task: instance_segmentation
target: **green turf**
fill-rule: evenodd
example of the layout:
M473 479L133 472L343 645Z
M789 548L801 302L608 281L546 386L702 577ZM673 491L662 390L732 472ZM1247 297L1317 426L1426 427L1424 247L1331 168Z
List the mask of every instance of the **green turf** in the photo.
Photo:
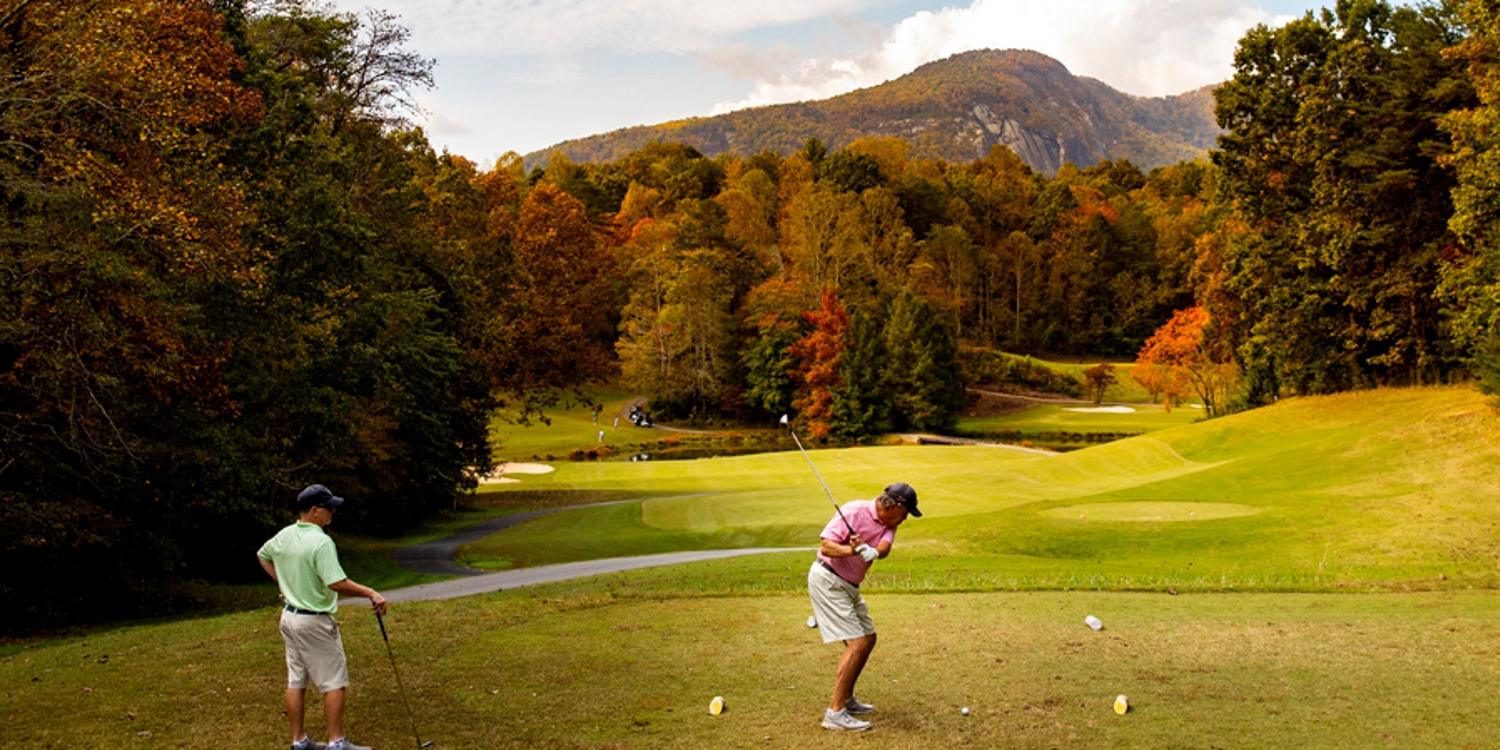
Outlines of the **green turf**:
M1146 433L1186 425L1202 419L1202 410L1186 407L1167 412L1158 405L1135 404L1131 413L1112 413L1087 411L1098 408L1085 404L1060 405L1054 404L1042 404L1024 410L997 417L959 419L959 430L966 431L989 429L1034 432L1050 431Z
M806 551L666 567L441 602L398 605L387 622L422 735L443 747L552 748L842 747L871 742L893 747L1486 747L1494 744L1495 606L1500 577L1500 418L1470 389L1430 387L1287 400L1273 407L1047 458L1001 448L893 447L815 451L813 457L840 500L868 496L894 478L917 485L927 516L902 526L892 558L877 563L863 589L882 636L859 693L880 707L870 736L831 735L816 727L839 652L804 627ZM7 719L4 747L269 747L286 739L280 703L284 673L273 590L265 587L263 610L172 623L130 626L46 643L11 645L0 653L0 707ZM512 565L708 546L809 543L831 510L799 453L668 463L575 463L476 498L476 515L590 499L625 500L607 507L567 510L485 540L495 564ZM351 662L350 725L354 739L382 748L413 743L383 643L367 610L352 607L341 614ZM1129 695L1133 709L1121 718L1108 708L1117 693ZM730 706L719 718L706 713L715 694ZM1088 613L1105 621L1101 633L1082 625Z
M1109 362L1114 367L1113 374L1116 380L1106 391L1103 398L1104 402L1131 403L1145 403L1151 400L1149 394L1129 375L1135 363L1131 362ZM1057 361L1035 360L1040 364L1052 369L1072 375L1080 381L1086 383L1082 372L1099 364L1097 360L1086 361L1082 363Z
M396 606L386 620L391 642L420 735L440 748L811 748L868 746L909 748L1370 747L1489 747L1493 738L1496 628L1492 592L1435 592L1379 595L1239 594L1183 595L1068 592L867 595L882 637L859 685L859 696L877 705L874 731L864 736L833 735L817 727L839 652L802 625L809 608L802 594L694 597L695 586L741 577L741 562L721 561L447 601ZM284 669L275 610L111 631L12 651L0 660L6 747L108 748L169 747L268 748L286 742L281 703ZM384 642L367 610L348 610L341 616L351 675L348 727L356 741L384 749L415 745ZM804 575L806 557L784 556L753 565L791 579ZM319 702L312 701L309 731L325 737ZM1127 694L1133 709L1121 718L1109 708L1116 695ZM712 697L724 696L728 710L716 718L706 712ZM1103 619L1105 630L1095 633L1082 623L1088 613Z
M910 520L900 533L902 575L871 583L920 590L1065 587L1304 590L1351 586L1426 588L1463 582L1489 586L1500 580L1500 539L1494 510L1500 485L1500 425L1476 392L1442 388L1369 392L1338 397L1288 400L1274 407L1047 458L989 447L890 447L813 451L820 471L840 501L871 496L891 480L909 481L920 491L926 518ZM630 507L573 510L538 525L507 530L469 548L470 554L522 565L574 556L606 557L646 550L712 548L733 537L750 547L781 539L812 538L829 516L828 502L798 452L681 462L560 464L557 472L517 485L561 489L646 489L664 496ZM1232 503L1258 512L1184 523L1098 520L1084 524L1046 512L1091 503Z
M585 399L568 398L556 406L545 409L544 413L550 424L536 419L525 425L497 420L491 427L491 436L496 446L495 454L497 461L544 459L550 456L560 460L575 451L602 447L617 448L657 439L661 433L650 429L634 427L627 418L631 397L624 392L611 388L595 388L585 391ZM604 405L595 424L592 412L594 405ZM604 440L599 439L600 431L604 431ZM619 419L618 427L613 420L617 415Z

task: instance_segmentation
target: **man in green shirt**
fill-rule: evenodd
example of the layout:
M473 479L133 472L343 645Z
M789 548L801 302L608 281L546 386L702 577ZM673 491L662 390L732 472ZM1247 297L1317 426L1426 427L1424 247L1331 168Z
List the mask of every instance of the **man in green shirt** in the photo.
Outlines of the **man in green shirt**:
M257 556L261 566L278 584L284 603L280 627L286 649L288 684L285 699L294 750L370 750L351 743L343 733L345 694L349 681L338 625L334 618L339 594L370 598L374 611L383 616L387 602L377 591L350 580L341 568L333 540L322 531L343 501L320 483L305 487L298 497L299 522L286 527L259 549ZM324 706L330 741L327 745L314 742L304 732L305 689L310 681L324 696Z

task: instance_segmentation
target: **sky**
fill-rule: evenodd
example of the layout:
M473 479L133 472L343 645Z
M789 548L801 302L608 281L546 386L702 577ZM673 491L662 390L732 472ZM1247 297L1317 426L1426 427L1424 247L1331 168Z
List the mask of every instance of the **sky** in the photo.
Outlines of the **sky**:
M1237 39L1256 24L1276 25L1333 2L1329 0L967 0L948 5L928 0L331 0L339 11L361 13L371 6L396 15L411 32L409 48L436 61L435 88L417 93L425 114L417 120L435 148L461 154L487 168L505 152L530 153L564 141L633 126L722 113L746 107L825 98L892 80L926 63L974 49L1033 49L1059 60L1074 73L1095 78L1138 97L1174 95L1229 78Z

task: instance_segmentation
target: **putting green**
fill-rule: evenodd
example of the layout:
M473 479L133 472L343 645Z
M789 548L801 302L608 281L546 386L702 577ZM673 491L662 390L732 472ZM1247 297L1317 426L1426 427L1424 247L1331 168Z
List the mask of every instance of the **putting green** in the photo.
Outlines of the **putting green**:
M1181 522L1210 520L1246 516L1259 513L1260 509L1242 504L1142 501L1072 505L1044 510L1039 515L1057 518L1076 518L1083 520L1118 522Z

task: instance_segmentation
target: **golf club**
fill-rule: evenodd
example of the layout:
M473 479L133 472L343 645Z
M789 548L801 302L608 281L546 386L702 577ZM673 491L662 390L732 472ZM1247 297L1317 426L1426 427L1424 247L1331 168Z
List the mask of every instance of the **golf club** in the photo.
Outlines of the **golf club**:
M380 629L391 660L393 672L395 676L414 736L419 750L432 746L432 741L423 742L417 732L413 715L410 708L406 693L397 669L395 657L388 638L381 614L377 610L376 614Z
M852 527L842 513L841 509L828 487L818 472L809 455L800 442L789 422L788 415L783 414L780 420L780 424L786 427L814 473L840 518L844 523L851 537L856 535Z

